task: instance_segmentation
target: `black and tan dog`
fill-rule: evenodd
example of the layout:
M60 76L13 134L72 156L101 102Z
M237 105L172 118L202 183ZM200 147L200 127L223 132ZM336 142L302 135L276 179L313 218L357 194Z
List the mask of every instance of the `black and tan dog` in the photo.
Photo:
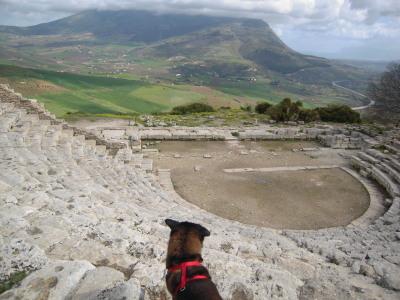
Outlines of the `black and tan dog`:
M166 264L167 271L166 280L167 287L174 300L182 300L186 299L195 300L222 300L215 285L211 280L208 270L201 264L203 260L201 254L204 238L210 235L209 231L201 225L188 222L179 222L166 218L165 223L171 228Z

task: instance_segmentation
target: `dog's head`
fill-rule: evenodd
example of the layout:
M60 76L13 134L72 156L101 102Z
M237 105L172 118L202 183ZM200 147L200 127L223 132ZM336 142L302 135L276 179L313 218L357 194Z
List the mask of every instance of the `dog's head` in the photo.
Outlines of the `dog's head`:
M180 257L185 256L200 255L203 243L205 237L210 236L210 232L204 227L198 224L193 223L189 222L180 222L170 219L166 219L165 222L171 229L169 242L168 247L168 257Z

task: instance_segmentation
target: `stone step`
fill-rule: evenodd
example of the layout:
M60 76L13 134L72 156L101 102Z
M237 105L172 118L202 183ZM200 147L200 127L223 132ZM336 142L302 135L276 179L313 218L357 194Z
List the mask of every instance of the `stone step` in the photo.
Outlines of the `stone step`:
M58 143L58 141L62 133L62 129L61 125L51 125L49 126L48 126L47 130L44 135L41 141L42 148L52 147L56 147Z
M105 156L107 151L106 146L104 145L96 145L96 150L95 150L97 155L101 156Z
M143 159L141 163L141 169L143 169L145 171L149 172L153 171L153 160L151 159Z
M373 157L379 161L383 161L387 159L389 157L380 151L375 149L367 149L365 152L369 155Z
M357 169L359 169L364 170L364 171L370 167L370 163L361 159L360 157L354 155L350 157L351 165Z
M84 149L85 155L86 155L88 159L97 159L97 157L95 154L96 145L96 141L94 140L89 139L85 139L84 144Z
M62 135L68 138L72 139L73 135L74 135L74 133L73 129L67 129L63 128L62 133Z
M0 116L3 116L5 113L10 112L15 110L15 104L13 103L4 102L0 102Z
M400 142L399 140L395 140L391 142L391 146L392 146L398 150L399 153L400 149Z
M383 162L379 164L378 167L384 171L384 172L388 174L396 181L400 184L400 172L390 166L389 163L385 163Z
M38 135L40 140L42 136L43 136L49 126L51 125L49 121L38 120L40 121L31 125L27 132L25 136L28 140L29 139L33 137L38 137Z
M368 162L372 164L378 164L380 161L372 156L364 152L359 152L358 151L357 156L363 160Z
M398 184L392 180L392 175L385 173L388 169L380 164L374 165L370 162L365 160L361 160L360 155L356 156L351 156L351 164L357 169L361 169L361 174L372 178L378 182L392 197L398 197L400 192L400 188ZM381 167L385 171L380 170ZM362 154L361 157L365 157Z
M398 154L396 155L400 154L400 149L397 148L391 145L386 144L384 145L386 149L390 152L394 154Z
M395 169L399 172L400 172L400 160L396 158L392 157L389 157L389 163L391 167Z
M140 167L142 163L143 159L143 154L141 153L136 153L132 155L131 164L137 167Z
M123 149L119 149L116 155L115 154L115 159L124 162L130 162L132 158L132 150L130 148L127 148Z
M371 166L370 171L370 176L373 178L384 187L391 197L395 198L396 197L400 197L400 186L391 179L387 174L383 172L375 166Z
M11 129L17 122L21 117L23 113L19 111L14 111L12 112L8 112L3 115L2 116L0 119L0 132L7 132L11 130Z

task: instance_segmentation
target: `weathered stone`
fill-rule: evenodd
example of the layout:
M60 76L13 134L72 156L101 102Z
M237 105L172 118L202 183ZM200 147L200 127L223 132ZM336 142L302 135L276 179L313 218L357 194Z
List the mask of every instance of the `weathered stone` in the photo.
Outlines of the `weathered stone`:
M0 238L0 251L1 255L0 266L0 282L7 279L12 274L16 272L23 271L27 271L27 272L39 269L45 265L48 260L43 250L38 247L20 239L5 240Z
M373 267L365 263L361 263L360 265L359 272L360 274L371 277L374 277L375 273L375 271Z
M22 281L19 287L14 290L14 294L16 298L25 299L47 299L51 300L62 299L68 299L69 295L76 287L87 271L94 269L93 265L86 261L55 261L44 268L31 274Z
M399 277L400 271L400 267L396 267L395 266L388 268L384 269L383 275L381 279L381 284L385 287L399 291L400 291L400 275Z
M114 269L106 267L99 267L95 269L88 271L82 279L79 284L79 285L70 297L70 299L78 300L82 299L83 300L98 299L108 290L112 289L124 282L124 275L120 272Z
M102 291L100 293L96 299L119 300L123 299L126 300L137 300L146 299L145 294L145 289L141 287L139 282L135 279L130 279L129 281L120 283L112 287Z

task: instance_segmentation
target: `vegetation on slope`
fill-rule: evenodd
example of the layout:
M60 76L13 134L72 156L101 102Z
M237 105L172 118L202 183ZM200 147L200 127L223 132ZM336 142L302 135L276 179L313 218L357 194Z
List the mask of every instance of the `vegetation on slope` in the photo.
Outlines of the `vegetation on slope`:
M24 271L19 271L21 272L16 272L10 275L8 280L1 282L0 283L0 294L1 294L10 289L15 285L22 281L28 274L28 273Z
M228 22L232 20L231 18L202 16L177 15L171 14L160 15L146 11L134 10L106 11L94 10L88 10L59 20L28 27L12 27L2 26L1 30L4 32L26 35L48 35L92 33L100 41L106 42L111 40L115 42L151 42L158 41L173 36L177 36L189 33Z
M285 98L279 103L275 105L260 103L255 107L255 111L260 114L267 114L274 120L280 122L297 121L310 122L317 121L343 123L358 123L361 121L360 114L349 107L345 105L329 105L326 107L320 107L312 109L303 108L303 103L300 101L293 102L290 98Z
M195 103L191 104L178 106L173 108L171 114L183 115L195 113L209 112L213 112L215 111L213 107L207 104L201 103Z
M395 64L395 63L388 66L387 71L382 74L378 82L372 82L369 87L368 93L370 98L376 101L376 104L378 109L386 112L386 114L390 114L399 117L400 111L400 64Z
M114 115L119 116L146 113L166 112L177 106L193 103L206 103L214 107L227 106L239 108L241 104L235 101L235 96L204 87L196 87L188 85L175 85L159 83L151 83L140 80L84 75L24 68L6 65L0 65L0 81L9 83L26 96L36 98L45 104L48 109L59 117L89 115ZM249 97L244 103L255 103L257 99Z

